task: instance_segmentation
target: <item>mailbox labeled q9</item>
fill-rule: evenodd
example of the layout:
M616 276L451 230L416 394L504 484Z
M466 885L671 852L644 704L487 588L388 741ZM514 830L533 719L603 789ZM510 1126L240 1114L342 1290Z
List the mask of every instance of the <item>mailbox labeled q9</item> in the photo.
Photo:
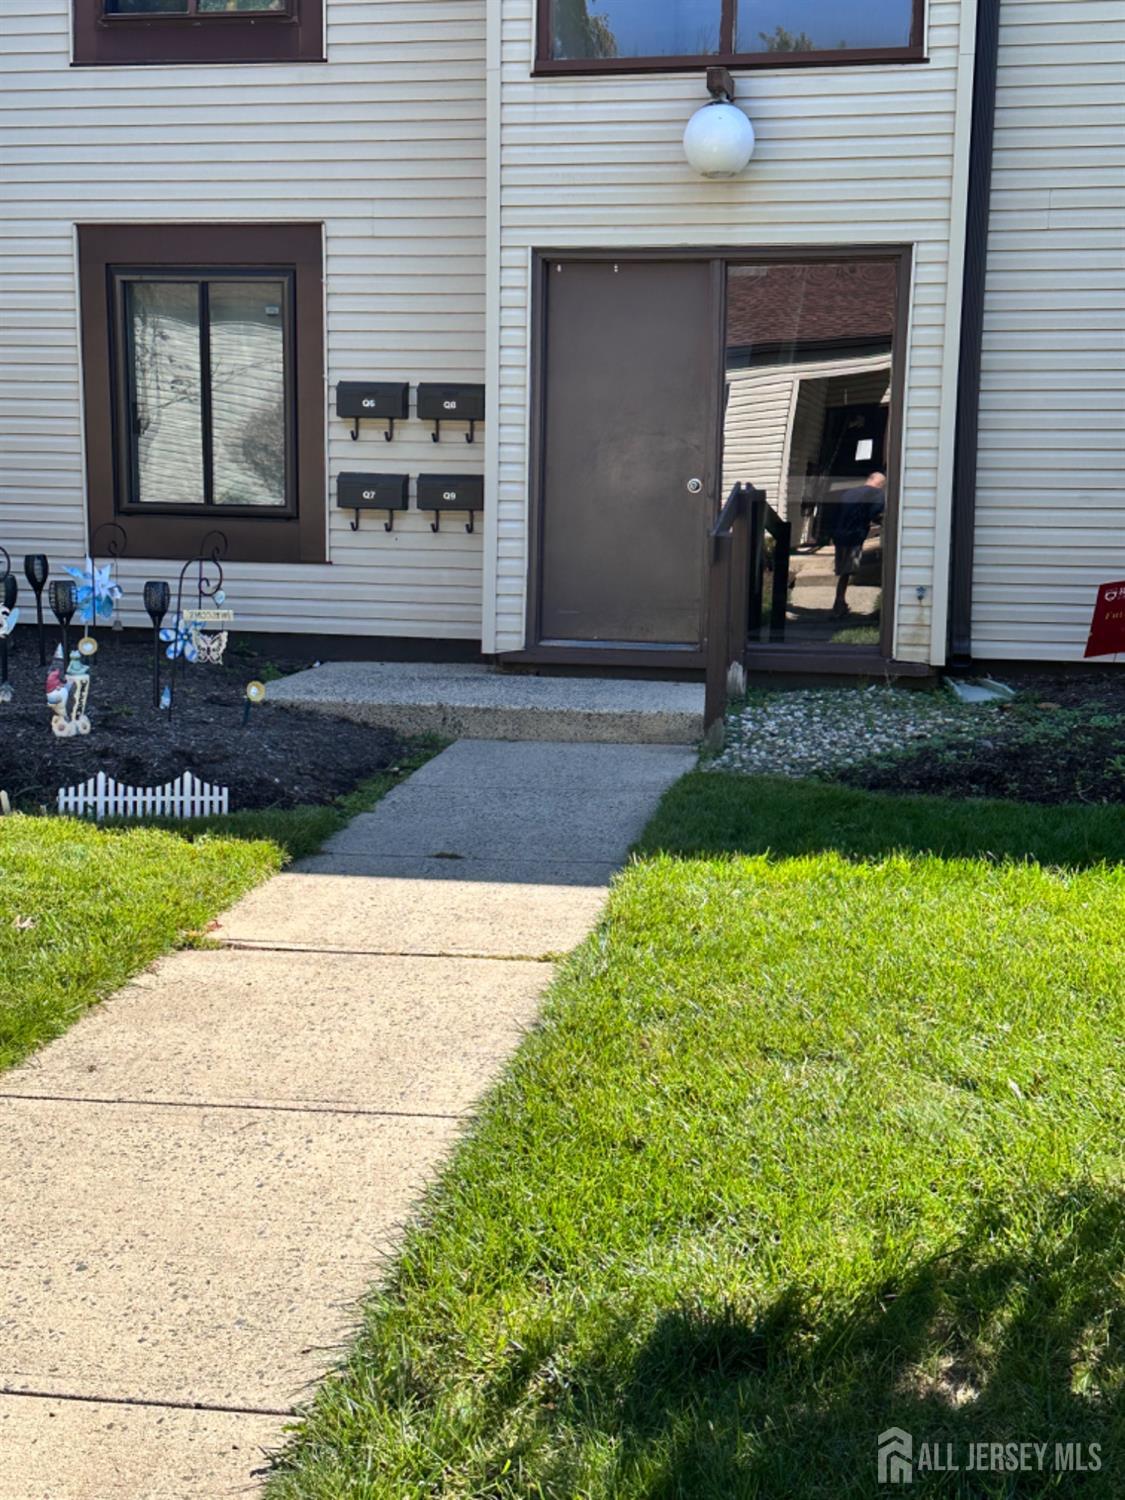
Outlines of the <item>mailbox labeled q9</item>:
M420 474L417 482L418 506L420 510L445 510L478 511L483 508L483 477L479 475L456 475Z

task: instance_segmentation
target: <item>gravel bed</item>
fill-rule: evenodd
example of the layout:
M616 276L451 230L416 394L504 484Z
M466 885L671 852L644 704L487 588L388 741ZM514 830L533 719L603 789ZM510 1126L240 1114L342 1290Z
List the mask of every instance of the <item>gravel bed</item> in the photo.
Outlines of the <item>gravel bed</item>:
M705 769L748 774L774 774L798 778L831 774L881 755L923 745L926 741L969 742L986 732L998 713L997 705L961 705L943 693L899 689L877 684L864 688L846 687L754 694L727 716L725 749L707 763Z

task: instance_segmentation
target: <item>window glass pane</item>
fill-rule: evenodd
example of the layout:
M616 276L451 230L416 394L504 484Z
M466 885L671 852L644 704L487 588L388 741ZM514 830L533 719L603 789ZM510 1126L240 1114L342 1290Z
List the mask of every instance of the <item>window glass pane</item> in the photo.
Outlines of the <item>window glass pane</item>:
M736 52L744 54L768 52L791 53L845 49L867 50L905 47L910 44L913 7L912 0L854 0L845 5L836 0L737 0Z
M138 282L126 283L126 317L130 348L129 378L135 472L132 499L143 503L202 504L204 499L198 286L194 283Z
M214 503L232 505L279 506L286 504L285 314L286 285L280 281L254 280L209 283Z
M145 14L188 13L188 0L105 0L105 12L109 14Z
M626 57L690 56L714 54L719 49L722 0L629 0L552 0L552 57L556 59L584 59Z
M198 0L197 11L201 13L275 12L284 12L287 7L287 0Z
M879 642L885 557L883 545L897 271L893 261L853 261L732 266L728 273L723 494L741 481L765 492L762 573L751 585L751 642L874 648Z

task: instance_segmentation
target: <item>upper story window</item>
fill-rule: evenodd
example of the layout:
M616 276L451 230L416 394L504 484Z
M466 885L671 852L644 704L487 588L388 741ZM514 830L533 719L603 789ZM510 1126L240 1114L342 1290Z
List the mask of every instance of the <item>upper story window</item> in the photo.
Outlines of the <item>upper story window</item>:
M660 71L710 64L766 67L922 60L924 0L539 0L539 72Z
M74 0L74 60L76 64L128 64L316 61L323 59L323 0Z

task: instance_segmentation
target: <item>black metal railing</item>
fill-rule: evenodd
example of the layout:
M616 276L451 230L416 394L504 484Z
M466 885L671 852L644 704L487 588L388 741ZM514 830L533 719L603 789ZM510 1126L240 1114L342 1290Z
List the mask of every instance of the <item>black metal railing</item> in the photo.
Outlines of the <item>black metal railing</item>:
M744 666L747 642L757 638L762 625L767 557L766 535L774 539L772 557L768 559L772 578L769 619L769 641L778 643L784 639L791 553L791 524L769 505L766 492L748 484L734 485L710 534L711 552L709 574L707 656L704 725L706 734L724 717L731 688L732 668Z

